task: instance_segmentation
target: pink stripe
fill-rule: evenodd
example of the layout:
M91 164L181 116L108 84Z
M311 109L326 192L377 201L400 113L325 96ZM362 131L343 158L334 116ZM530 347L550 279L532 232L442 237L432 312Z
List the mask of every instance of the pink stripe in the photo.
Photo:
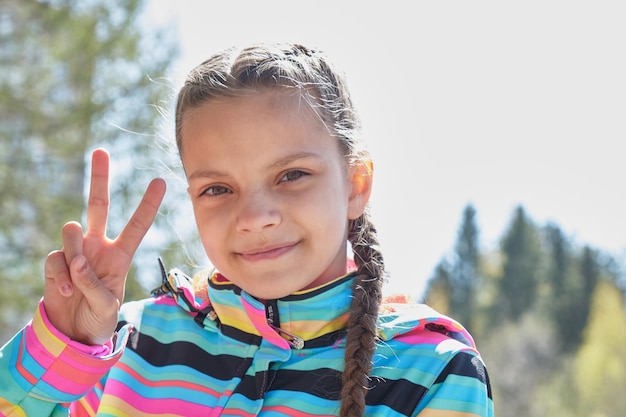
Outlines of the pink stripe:
M283 338L267 324L267 322L264 311L258 309L253 306L243 297L240 298L248 316L252 319L255 326L263 336L264 339L277 346L282 349L290 350L290 346L286 339Z
M157 298L153 299L153 303L159 305L168 305L173 306L177 305L177 302L172 296L164 295Z
M408 344L412 345L425 344L429 344L436 345L445 340L450 338L440 333L421 330L401 335L395 338L397 341Z
M70 406L70 415L76 415L81 416L85 415L90 416L95 416L97 409L100 403L100 398L95 389L90 391L84 396L80 400L73 402Z
M62 362L54 362L52 366L42 375L41 380L47 383L65 393L72 395L80 395L88 391L103 375L103 373L91 374L86 374L75 370L71 367L61 363Z
M255 416L258 414L248 413L244 413L243 411L239 410L221 410L221 414L214 414L217 415L228 415L240 417L250 417Z
M117 397L118 400L131 406L141 412L148 414L160 415L169 413L177 415L197 416L204 415L213 410L207 406L173 398L149 398L141 396L133 389L116 380L111 380L107 382L105 394L109 396Z
M32 385L35 385L38 379L33 375L25 368L22 365L22 361L23 363L22 357L24 338L20 339L20 345L18 348L18 356L16 366L18 373ZM26 332L28 333L28 329Z
M125 372L129 375L141 385L149 387L168 387L173 386L187 389L193 391L203 392L214 397L219 397L220 395L224 395L228 396L232 395L232 390L221 392L219 392L204 386L180 380L174 380L176 381L168 380L152 381L143 377L136 371L125 364L120 364L117 368Z
M322 415L306 413L304 412L295 410L292 408L284 406L273 406L269 407L264 407L262 411L273 411L287 415L291 417L331 417L331 415Z
M45 371L39 378L54 387L62 387L62 391L69 394L82 394L92 387L115 363L119 359L119 355L109 359L103 359L92 357L67 347L62 351L59 357L52 356L39 341L33 332L27 332L26 336L28 339L26 345L28 353Z

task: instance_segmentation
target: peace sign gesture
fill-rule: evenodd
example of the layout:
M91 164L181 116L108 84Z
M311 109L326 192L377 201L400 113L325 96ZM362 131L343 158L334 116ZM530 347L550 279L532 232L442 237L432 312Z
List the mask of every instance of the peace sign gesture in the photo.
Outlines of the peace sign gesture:
M90 189L87 210L87 229L84 235L81 225L75 222L66 223L62 230L63 250L50 252L45 263L44 309L53 326L72 339L87 344L102 344L109 340L113 334L118 320L118 311L123 300L125 283L134 253L154 220L165 191L165 182L161 179L155 179L151 182L135 212L118 237L113 240L106 237L109 202L109 155L104 149L96 149L92 155L92 167Z

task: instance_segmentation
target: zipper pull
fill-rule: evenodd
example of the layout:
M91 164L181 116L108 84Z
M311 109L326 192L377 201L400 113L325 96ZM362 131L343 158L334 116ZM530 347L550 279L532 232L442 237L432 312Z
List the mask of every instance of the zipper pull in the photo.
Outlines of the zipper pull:
M303 349L304 345L304 340L301 338L274 325L270 322L268 322L268 325L277 332L284 337L287 341L294 349L299 350Z

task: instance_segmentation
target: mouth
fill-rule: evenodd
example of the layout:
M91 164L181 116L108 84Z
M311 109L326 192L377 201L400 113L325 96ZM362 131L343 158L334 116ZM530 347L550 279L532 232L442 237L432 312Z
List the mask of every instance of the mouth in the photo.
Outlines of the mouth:
M296 247L298 243L297 242L293 243L287 243L265 247L260 248L256 248L237 253L238 256L247 261L253 261L253 262L266 260L270 260L278 258L290 252Z

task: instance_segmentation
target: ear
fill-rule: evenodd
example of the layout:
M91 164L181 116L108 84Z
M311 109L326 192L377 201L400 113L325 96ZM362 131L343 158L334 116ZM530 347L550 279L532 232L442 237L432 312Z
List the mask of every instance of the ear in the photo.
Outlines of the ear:
M348 202L348 219L356 219L364 212L370 197L372 189L373 177L373 165L372 161L366 160L364 161L360 161L349 168L349 173L351 190Z

